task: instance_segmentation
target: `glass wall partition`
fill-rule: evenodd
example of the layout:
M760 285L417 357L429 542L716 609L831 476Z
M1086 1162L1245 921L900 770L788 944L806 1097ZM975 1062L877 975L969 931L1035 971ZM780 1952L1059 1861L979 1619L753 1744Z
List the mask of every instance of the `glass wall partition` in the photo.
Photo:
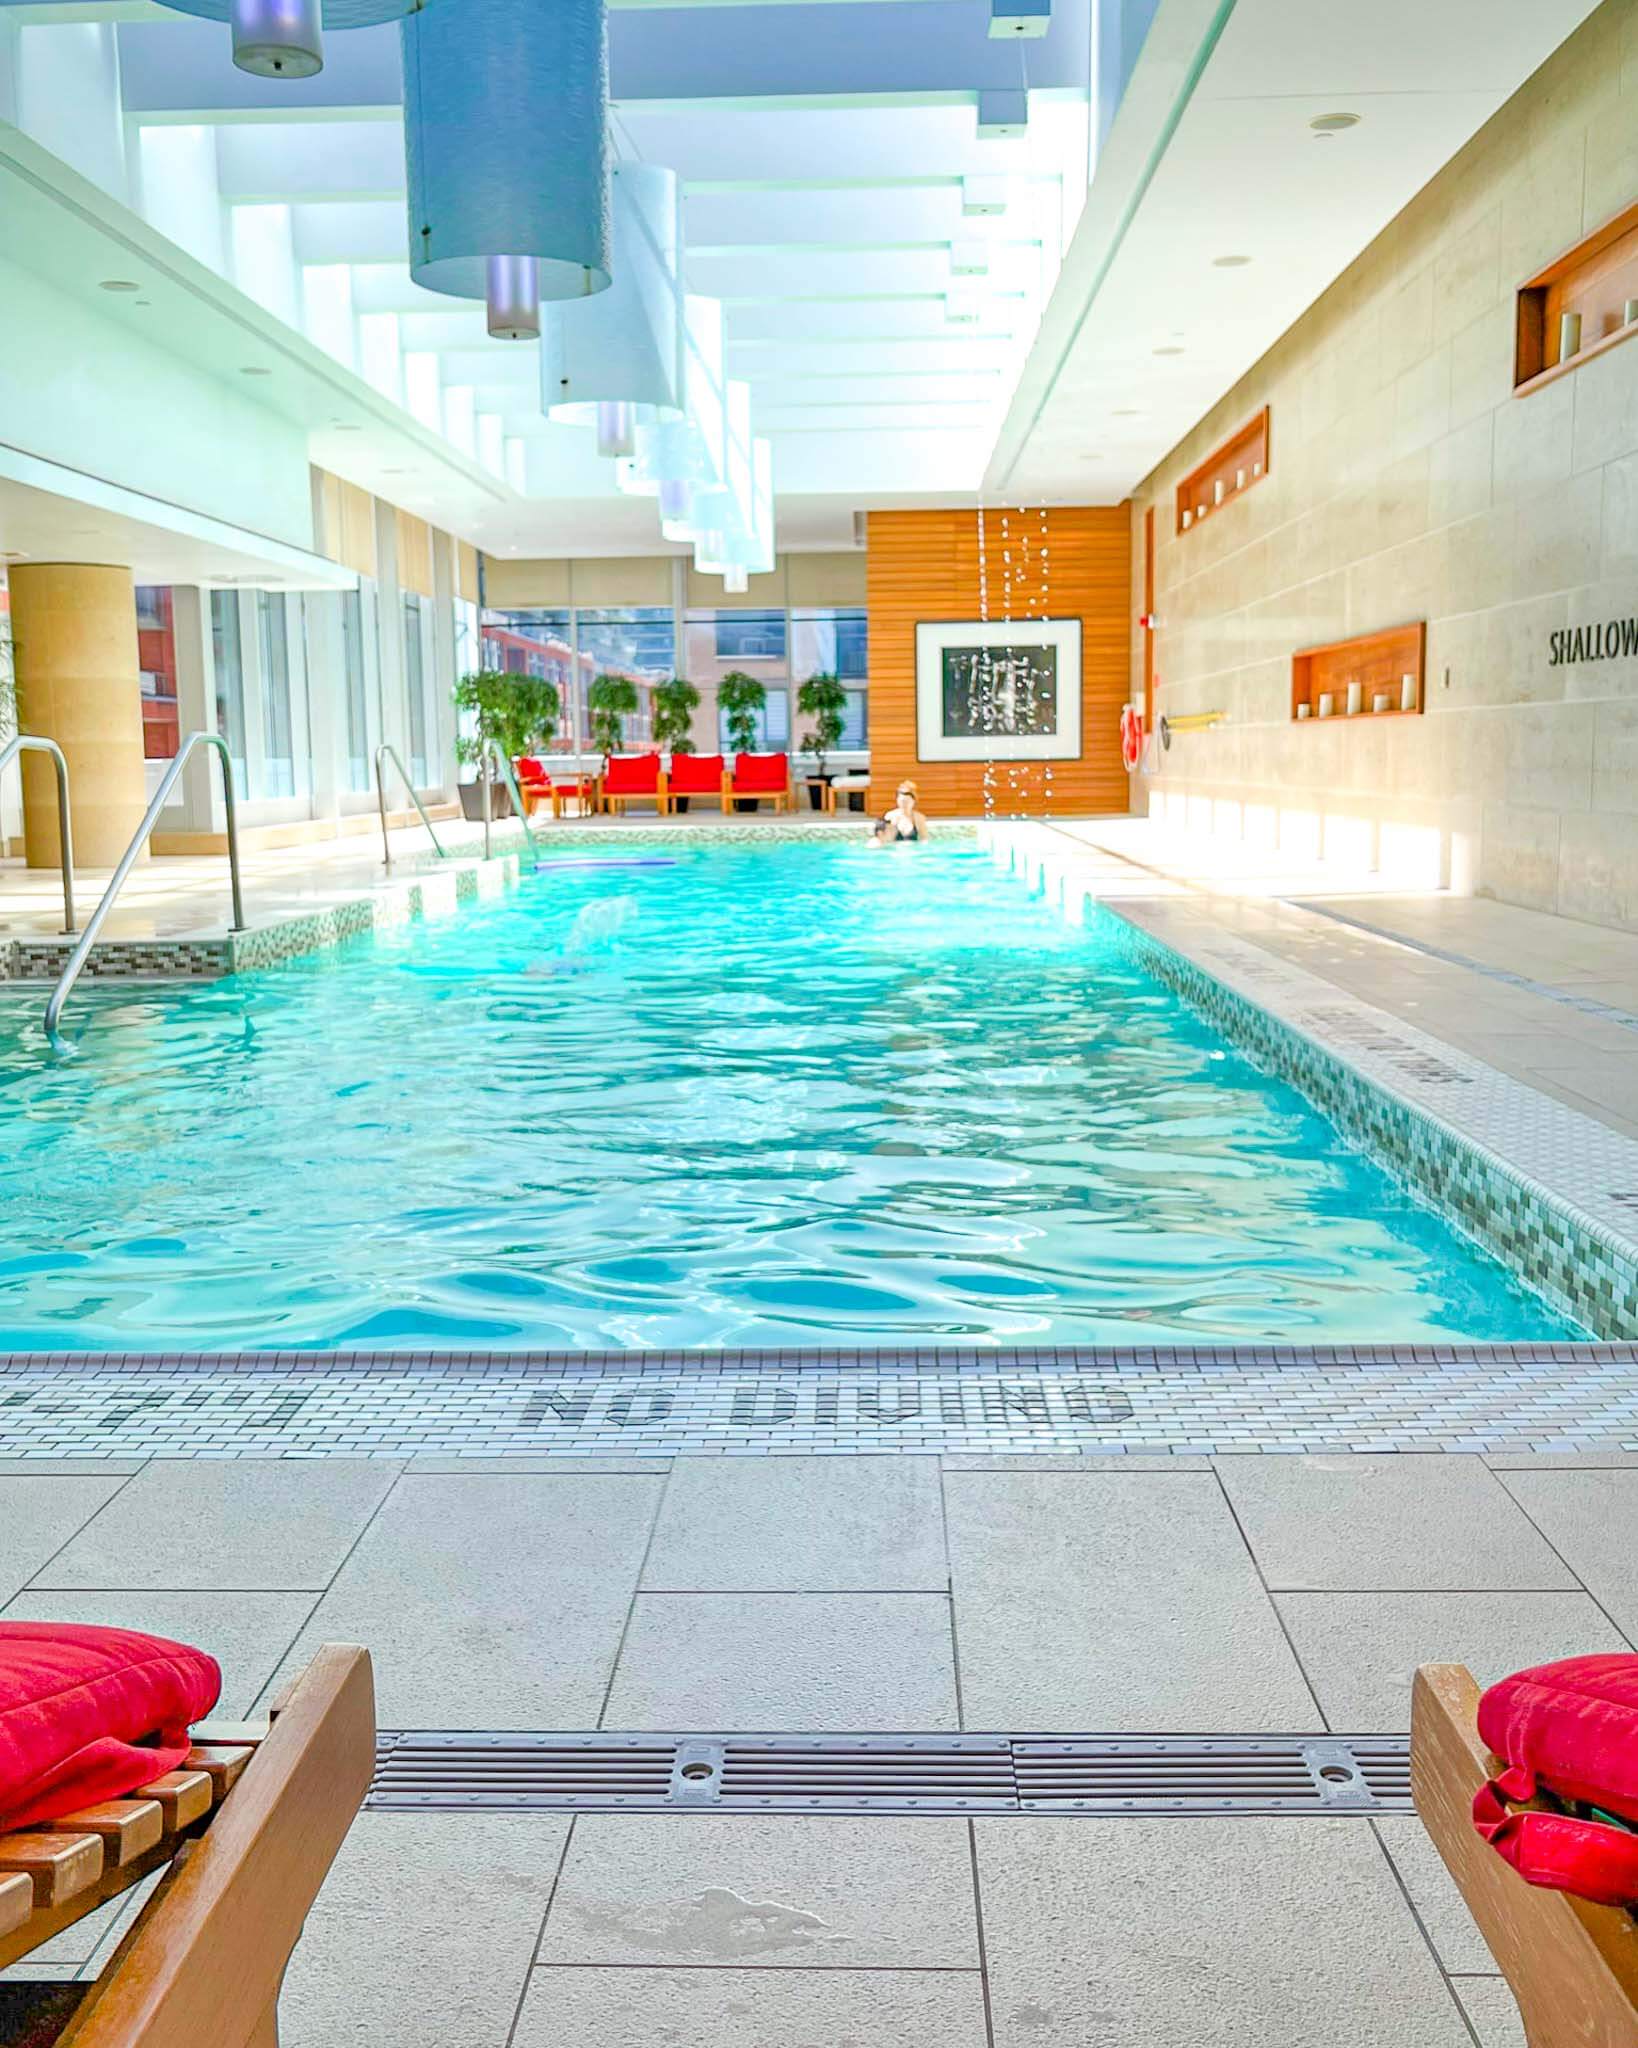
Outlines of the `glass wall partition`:
M791 715L789 650L790 646L790 616L783 610L691 609L684 619L685 662L690 679L714 697L725 676L736 673L751 676L765 687L764 705L756 720L757 731L753 751L783 751L790 747ZM732 752L726 719L718 712L718 744L724 752Z

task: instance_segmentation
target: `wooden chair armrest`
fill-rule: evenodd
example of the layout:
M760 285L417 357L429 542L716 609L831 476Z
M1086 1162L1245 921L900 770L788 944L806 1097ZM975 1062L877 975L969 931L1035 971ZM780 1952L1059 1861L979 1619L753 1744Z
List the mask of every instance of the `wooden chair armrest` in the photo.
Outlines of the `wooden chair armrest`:
M114 1964L98 1980L59 2040L62 2048L275 2048L278 1989L303 1921L368 1789L376 1760L373 1680L368 1652L351 1645L325 1645L283 1697L271 1728L208 1829L185 1853L147 1907Z
M1530 2048L1633 2048L1638 2041L1638 1922L1622 1911L1528 1885L1475 1831L1471 1817L1472 1796L1492 1773L1493 1760L1478 1734L1476 1720L1480 1688L1464 1666L1435 1664L1416 1671L1412 1695L1411 1778L1416 1809L1518 2001Z

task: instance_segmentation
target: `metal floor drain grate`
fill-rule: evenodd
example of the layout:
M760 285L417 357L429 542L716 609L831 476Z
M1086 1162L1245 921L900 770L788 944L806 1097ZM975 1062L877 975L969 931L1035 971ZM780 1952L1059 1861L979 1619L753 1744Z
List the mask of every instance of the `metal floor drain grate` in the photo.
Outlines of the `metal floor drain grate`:
M378 1810L1076 1814L1121 1815L1392 1813L1411 1810L1406 1736L1270 1736L638 1734L435 1731L382 1731L368 1807Z

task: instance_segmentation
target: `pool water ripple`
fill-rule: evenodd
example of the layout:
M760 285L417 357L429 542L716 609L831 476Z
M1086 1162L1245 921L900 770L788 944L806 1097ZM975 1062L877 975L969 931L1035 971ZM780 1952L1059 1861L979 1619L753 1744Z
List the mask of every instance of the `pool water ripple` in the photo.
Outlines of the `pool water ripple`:
M979 855L934 847L901 854L791 845L702 849L641 873L563 867L455 920L389 931L263 974L179 988L85 989L81 1057L43 1061L29 1008L8 1000L3 1126L7 1229L0 1269L0 1334L8 1348L559 1347L996 1342L1502 1340L1575 1332L1140 969L1022 895Z

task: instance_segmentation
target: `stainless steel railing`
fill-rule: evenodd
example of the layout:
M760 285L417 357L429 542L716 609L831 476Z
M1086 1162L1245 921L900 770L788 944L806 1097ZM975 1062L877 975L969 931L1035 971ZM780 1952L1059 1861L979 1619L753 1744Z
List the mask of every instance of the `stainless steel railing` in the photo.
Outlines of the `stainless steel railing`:
M504 781L508 787L530 850L532 866L539 870L539 846L528 820L526 808L512 764L505 752L493 738L484 742L478 765L482 772L485 757L492 757L500 767ZM484 830L483 853L486 860L491 856L491 784L487 774L481 772L483 826Z
M439 841L433 825L401 757L391 743L383 742L375 751L375 774L383 847L384 866L390 870L392 863L388 826L383 763L385 759L390 759L397 770L440 858L447 858L447 853Z
M57 743L43 736L18 734L0 750L0 773L23 751L44 752L52 758L56 775L58 799L58 824L61 872L64 906L64 935L75 935L76 923L73 890L73 848L69 778L65 756Z
M237 829L236 803L231 756L226 742L219 733L201 730L188 735L166 769L137 830L115 868L104 893L63 970L50 997L45 1014L45 1030L54 1050L68 1050L57 1029L64 1004L125 882L195 747L202 744L218 752L222 765L234 931L245 930Z

